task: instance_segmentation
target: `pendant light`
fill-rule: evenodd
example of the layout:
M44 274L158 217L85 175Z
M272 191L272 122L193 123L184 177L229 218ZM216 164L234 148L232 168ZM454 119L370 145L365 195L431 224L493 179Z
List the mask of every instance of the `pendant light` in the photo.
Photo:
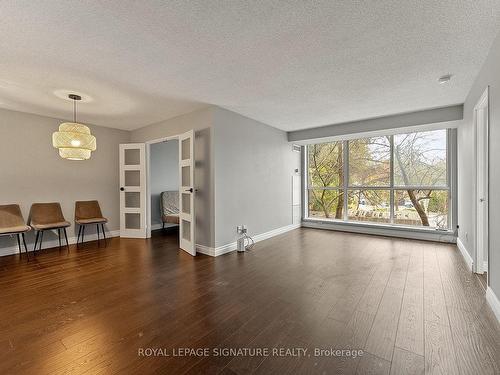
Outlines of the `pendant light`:
M81 96L74 94L69 94L67 98L73 100L73 122L67 122L60 124L58 132L54 132L52 138L54 147L59 149L59 154L62 158L70 160L88 160L91 156L91 152L96 150L96 138L91 133L89 128L83 124L77 123L76 116L76 103L81 100Z

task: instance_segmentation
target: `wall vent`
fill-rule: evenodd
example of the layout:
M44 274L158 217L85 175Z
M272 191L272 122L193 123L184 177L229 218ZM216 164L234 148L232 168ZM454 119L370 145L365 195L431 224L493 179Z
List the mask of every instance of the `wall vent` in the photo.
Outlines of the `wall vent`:
M292 145L292 150L295 152L301 152L301 146L299 145L294 145L296 144Z

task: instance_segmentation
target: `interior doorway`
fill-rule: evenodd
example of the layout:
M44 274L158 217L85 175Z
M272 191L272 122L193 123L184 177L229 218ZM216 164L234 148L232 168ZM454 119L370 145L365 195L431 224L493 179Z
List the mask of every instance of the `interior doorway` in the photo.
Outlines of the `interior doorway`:
M147 182L146 195L147 228L146 237L150 239L152 231L163 228L161 200L162 192L176 192L179 194L179 136L171 136L146 142L146 177ZM172 225L166 225L167 229L175 226L173 222ZM173 150L176 150L176 154L174 154Z
M476 165L476 186L475 193L476 223L474 271L478 274L488 273L489 244L488 240L489 236L488 231L488 211L489 201L488 197L489 175L489 162L488 158L489 150L489 91L487 87L483 94L474 108L474 117Z
M166 212L166 224L170 222L178 225L179 238L179 247L191 255L196 256L195 205L194 197L196 193L195 184L195 160L194 145L195 135L194 130L190 130L185 133L177 135L149 141L145 143L146 164L145 168L146 172L146 237L151 238L151 232L154 227L152 223L152 210L157 211L152 206L152 190L151 151L158 143L176 144L177 155L176 164L178 169L177 180L177 194L175 194L174 185L168 184L172 190L165 190L160 192L160 201L162 197L161 192L169 192L165 197L167 204L170 205L170 211ZM177 216L177 220L173 222L173 216ZM161 215L165 213L162 208Z
M177 150L178 155L177 162L178 173L177 182L177 197L170 198L171 206L177 205L174 210L178 216L179 236L179 247L191 255L196 256L195 195L197 191L195 187L195 149L194 145L195 137L194 129L181 134L141 143L120 144L120 151L119 167L120 175L120 236L131 238L150 238L152 229L151 174L151 148L154 144L176 140L178 145ZM174 194L176 190L168 190Z
M151 232L157 230L172 231L178 231L179 225L179 142L178 138L173 138L162 141L155 142L149 144L149 160L148 173L149 177L148 192L148 205L149 209L148 226L148 237L151 237Z

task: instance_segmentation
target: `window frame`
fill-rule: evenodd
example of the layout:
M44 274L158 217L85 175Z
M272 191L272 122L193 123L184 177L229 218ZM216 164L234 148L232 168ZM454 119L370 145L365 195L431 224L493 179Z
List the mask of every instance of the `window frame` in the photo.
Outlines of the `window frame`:
M354 137L347 135L341 139L329 140L307 144L303 147L303 216L302 221L342 224L343 225L385 227L392 229L401 229L413 231L436 232L453 232L456 225L455 195L456 183L456 174L454 170L456 166L456 130L451 128L436 128L427 130L407 130L403 132L382 133L375 135L368 135L358 134ZM394 181L394 136L400 134L406 134L433 131L446 130L446 185L424 186L395 186ZM358 139L374 138L378 136L390 136L390 184L386 186L358 186L349 184L349 142ZM442 228L401 224L395 223L395 191L413 190L421 190L446 191L448 196L447 213L447 228ZM309 147L314 144L334 142L343 143L343 166L344 182L343 186L321 188L309 186ZM389 205L390 219L388 223L379 223L367 221L348 220L349 192L355 190L389 190ZM342 191L344 195L343 219L309 217L309 193L310 189L321 190L335 190Z

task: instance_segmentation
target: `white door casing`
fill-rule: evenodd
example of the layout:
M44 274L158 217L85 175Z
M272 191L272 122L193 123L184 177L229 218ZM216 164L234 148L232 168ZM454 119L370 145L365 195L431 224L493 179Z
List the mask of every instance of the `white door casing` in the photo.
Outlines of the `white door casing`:
M195 224L195 212L194 197L196 192L195 188L194 173L195 164L194 155L194 129L180 135L179 136L179 214L180 248L194 256L196 255Z
M488 270L483 266L488 255L488 206L489 202L488 198L488 141L489 135L488 88L487 88L474 108L474 117L476 161L476 180L475 203L476 213L474 272L481 274Z
M120 212L120 237L135 238L146 238L146 174L145 143L136 143L134 144L120 144L119 149Z

